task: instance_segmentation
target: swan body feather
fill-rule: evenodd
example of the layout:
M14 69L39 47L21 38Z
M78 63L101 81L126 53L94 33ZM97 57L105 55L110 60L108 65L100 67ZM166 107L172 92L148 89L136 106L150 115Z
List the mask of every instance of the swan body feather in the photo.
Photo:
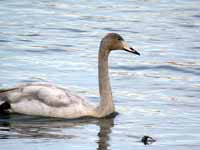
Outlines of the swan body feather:
M24 114L31 115L44 116L48 116L62 118L78 118L87 115L92 115L94 112L95 107L92 105L86 102L87 101L74 93L66 89L49 84L44 84L38 83L36 84L27 84L19 86L9 91L0 93L0 99L5 100L10 103L11 107L10 112L14 112Z

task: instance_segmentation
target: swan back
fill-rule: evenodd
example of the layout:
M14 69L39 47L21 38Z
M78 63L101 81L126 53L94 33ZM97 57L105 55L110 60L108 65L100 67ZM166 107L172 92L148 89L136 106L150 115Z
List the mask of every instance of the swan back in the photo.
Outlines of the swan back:
M85 100L85 99L78 96L74 93L66 89L62 88L49 84L25 84L27 85L22 85L12 90L0 93L0 98L1 100L9 102L11 106L11 112L15 112L23 114L32 115L47 116L65 118L75 118L83 116L87 114L91 114L93 109L94 109L92 105L88 104Z

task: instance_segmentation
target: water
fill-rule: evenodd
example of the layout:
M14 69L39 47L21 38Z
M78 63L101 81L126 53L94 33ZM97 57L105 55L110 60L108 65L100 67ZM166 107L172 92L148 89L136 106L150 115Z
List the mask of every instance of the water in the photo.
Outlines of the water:
M97 60L97 53L100 39L108 32L116 32L122 34L126 41L141 53L140 57L121 51L112 52L110 59L110 73L116 109L121 114L114 118L97 120L93 119L69 120L36 117L21 115L0 116L0 149L12 150L17 148L22 149L37 150L70 149L74 150L99 149L103 150L110 149L118 150L125 149L146 149L161 150L174 149L178 150L189 149L200 149L200 57L200 1L194 0L170 0L114 1L69 1L60 0L55 2L49 0L27 1L1 0L0 5L0 87L11 87L19 83L34 82L49 82L66 87L89 99L94 103L98 103ZM157 139L152 145L145 146L140 141L145 134Z

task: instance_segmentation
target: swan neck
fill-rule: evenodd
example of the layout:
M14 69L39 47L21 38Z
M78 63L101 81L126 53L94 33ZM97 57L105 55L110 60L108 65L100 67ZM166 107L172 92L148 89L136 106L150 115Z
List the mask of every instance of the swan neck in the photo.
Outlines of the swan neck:
M101 117L106 116L114 112L114 106L112 96L112 92L109 79L108 64L108 58L110 51L104 47L100 46L98 62L98 68L99 84L100 102L100 104L97 109L97 112Z

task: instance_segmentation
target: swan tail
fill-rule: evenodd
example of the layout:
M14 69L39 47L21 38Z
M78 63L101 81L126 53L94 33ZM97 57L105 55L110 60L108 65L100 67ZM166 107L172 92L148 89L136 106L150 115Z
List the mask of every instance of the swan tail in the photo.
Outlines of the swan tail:
M4 102L0 105L0 114L4 114L9 113L9 109L11 109L11 106L9 102L6 101Z
M11 106L9 102L7 101L6 100L6 94L8 93L5 93L13 90L16 90L18 88L10 88L8 89L0 89L0 114L6 114L10 111L8 110L11 109Z

